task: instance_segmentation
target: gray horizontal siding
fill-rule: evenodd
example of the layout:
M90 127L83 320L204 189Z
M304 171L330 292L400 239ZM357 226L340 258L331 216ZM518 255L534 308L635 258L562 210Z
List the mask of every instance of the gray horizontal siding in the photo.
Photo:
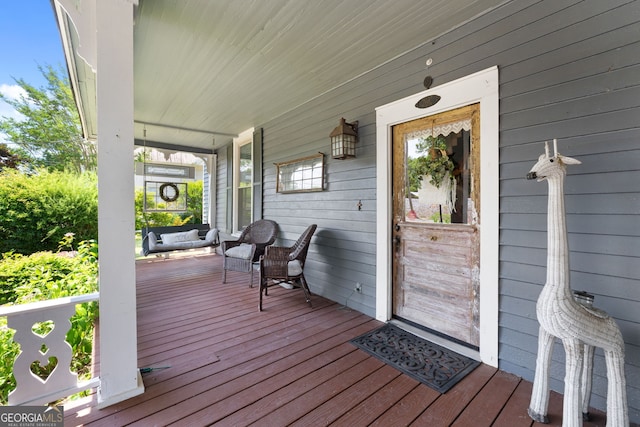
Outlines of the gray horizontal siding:
M500 317L500 366L530 380L537 347L537 320L535 316L535 302L546 277L546 183L528 182L522 178L542 151L541 141L558 137L561 152L579 159L583 164L569 167L565 187L572 287L589 291L596 295L596 305L616 318L626 342L627 379L630 408L635 423L639 420L640 376L640 262L639 216L640 212L640 131L638 127L640 112L639 24L640 10L638 2L583 2L557 13L566 22L546 27L547 34L554 35L553 41L543 34L525 44L524 54L528 57L501 68L500 139L501 152L500 161L500 261L501 308ZM604 409L606 405L606 370L602 353L597 352L595 364L593 405ZM564 351L558 343L554 351L551 387L562 392L564 372Z
M223 233L229 233L232 231L227 228L227 206L228 202L227 197L228 175L227 160L227 149L222 149L217 151L216 182L216 192L217 196L215 218L216 227Z
M529 182L523 178L542 151L542 141L558 138L561 152L581 160L583 164L570 167L565 189L573 287L595 293L597 306L609 312L620 324L627 346L626 366L631 420L640 421L640 226L640 2L625 0L549 1L513 0L433 40L423 40L420 47L263 125L263 215L280 223L279 244L291 244L309 223L318 224L305 271L312 291L371 315L375 313L376 196L375 107L423 90L422 81L427 74L434 77L434 87L497 64L500 71L500 368L532 380L536 354L538 326L534 306L546 277L546 183ZM325 152L325 192L282 194L275 192L275 163L319 153ZM329 134L341 118L359 121L360 133L356 159L340 161L329 158ZM603 356L597 353L593 405L605 409L606 382ZM552 387L561 391L565 356L559 343L553 356ZM224 190L224 162L219 158L218 191ZM363 283L363 295L352 292L356 282ZM433 57L433 65L426 70L424 60Z

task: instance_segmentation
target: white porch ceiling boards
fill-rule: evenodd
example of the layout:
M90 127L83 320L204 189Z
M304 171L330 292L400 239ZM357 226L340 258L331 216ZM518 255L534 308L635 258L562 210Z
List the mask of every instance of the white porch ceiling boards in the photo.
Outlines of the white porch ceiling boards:
M143 139L143 122L236 135L249 127L260 125L432 39L442 33L499 4L502 0L189 0L141 0L136 13L134 35L136 138ZM146 124L147 140L205 148L218 147L230 140L230 136L206 134Z

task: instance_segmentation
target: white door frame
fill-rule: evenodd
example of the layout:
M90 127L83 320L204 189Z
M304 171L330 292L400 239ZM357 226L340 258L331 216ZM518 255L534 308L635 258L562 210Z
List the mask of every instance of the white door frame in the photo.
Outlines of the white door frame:
M498 67L490 68L376 108L377 130L377 202L376 307L376 319L387 322L392 316L392 200L392 126L474 103L480 102L480 276L480 343L479 354L482 362L498 368L498 328L499 294L498 280L499 218L499 89ZM440 95L440 101L432 107L421 109L414 106L420 99L429 95Z

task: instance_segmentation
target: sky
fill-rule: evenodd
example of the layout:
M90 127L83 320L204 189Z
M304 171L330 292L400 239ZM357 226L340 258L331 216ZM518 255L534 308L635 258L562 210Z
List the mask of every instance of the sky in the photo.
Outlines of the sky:
M50 65L56 68L65 67L60 34L58 30L50 0L0 0L0 91L7 96L14 96L19 93L14 79L21 79L38 88L46 86L46 80L38 70L38 66L46 67ZM4 102L0 100L0 116L11 117L16 117L12 108Z

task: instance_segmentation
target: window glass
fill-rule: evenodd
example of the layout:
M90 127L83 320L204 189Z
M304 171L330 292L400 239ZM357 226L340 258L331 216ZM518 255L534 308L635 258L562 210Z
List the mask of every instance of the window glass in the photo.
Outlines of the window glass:
M276 163L277 171L277 192L285 193L298 192L322 191L324 186L324 176L323 159L324 157L321 153L316 155L281 163Z
M236 230L241 230L247 226L252 222L252 184L253 170L252 143L249 141L239 147L237 157L236 168L238 179L237 186L236 208L237 216Z
M469 131L463 130L456 133L443 134L407 140L407 176L409 185L407 201L407 221L423 221L441 223L469 223L468 213L470 196L470 175L468 166L471 140Z

